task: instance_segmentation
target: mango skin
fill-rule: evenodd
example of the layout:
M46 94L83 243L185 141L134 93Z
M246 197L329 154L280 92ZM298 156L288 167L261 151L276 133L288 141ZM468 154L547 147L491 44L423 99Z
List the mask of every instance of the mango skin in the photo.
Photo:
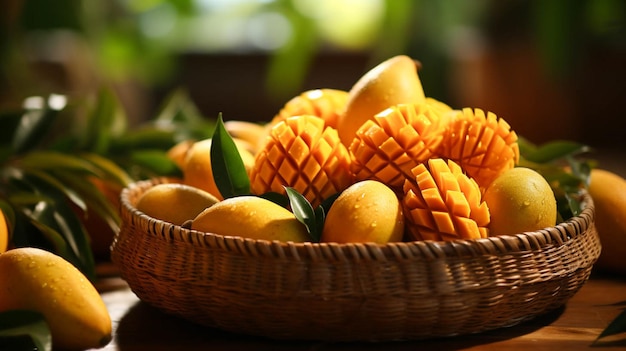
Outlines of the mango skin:
M329 209L321 238L321 242L354 243L360 243L371 242L379 244L402 241L404 233L404 218L401 204L397 196L391 188L381 182L373 180L364 180L354 184L342 192Z
M425 101L425 94L418 73L421 64L410 57L405 55L397 55L382 62L364 74L350 89L344 112L338 117L337 128L340 139L345 146L350 146L359 127L368 120L373 119L376 114L394 105L420 103Z
M66 260L48 251L30 247L11 249L0 255L0 311L23 309L36 311L43 314L49 326L54 349L79 350L102 347L110 342L112 333L112 324L107 308L98 292L89 280L76 268Z
M283 242L302 242L311 241L304 225L300 223L293 213L277 204L266 199L254 196L239 196L226 199L204 210L192 222L191 229L226 236L238 236L258 240L277 240Z
M620 275L626 277L626 226L626 180L620 175L608 170L596 168L591 171L590 182L588 190L593 200L595 208L595 224L602 246L602 251L597 261L594 266L595 269Z

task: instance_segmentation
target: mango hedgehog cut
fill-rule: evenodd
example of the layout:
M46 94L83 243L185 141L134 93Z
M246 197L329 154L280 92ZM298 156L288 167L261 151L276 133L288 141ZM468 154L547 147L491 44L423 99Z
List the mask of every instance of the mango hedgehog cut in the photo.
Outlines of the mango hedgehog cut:
M425 240L448 241L458 239L475 239L487 237L490 218L489 210L485 202L481 198L481 192L477 183L466 175L458 164L453 161L439 158L431 158L427 163L421 164L414 168L412 172L414 176L412 180L407 179L404 184L404 196L402 201L406 222L408 236L414 240Z
M335 89L325 88L323 89L316 89L308 90L290 99L272 119L269 125L273 125L289 117L301 115L313 115L321 118L325 121L326 125L336 129L339 116L342 112L346 104L349 95L347 91Z
M396 190L401 191L405 179L412 177L411 169L433 157L435 152L442 143L446 125L445 114L450 110L427 102L410 104L400 104L392 106L375 115L373 119L367 121L357 130L356 135L349 148L352 160L351 168L357 181L370 179L382 182Z
M350 157L347 149L340 141L336 129L326 126L324 120L316 116L310 115L302 115L287 118L273 126L270 130L263 147L256 155L254 165L250 171L250 186L253 193L259 195L269 192L276 192L285 195L285 186L292 187L306 197L314 207L318 205L325 199L345 189L355 181L350 169Z
M468 175L474 179L483 190L499 175L518 164L520 155L517 135L505 120L497 117L494 113L478 109L464 108L453 113L443 140L437 151L439 157L452 160L460 166Z

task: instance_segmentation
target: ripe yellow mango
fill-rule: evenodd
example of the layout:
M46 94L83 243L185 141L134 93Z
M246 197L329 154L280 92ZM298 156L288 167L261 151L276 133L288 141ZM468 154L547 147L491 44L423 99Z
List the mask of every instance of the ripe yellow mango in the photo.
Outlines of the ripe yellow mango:
M624 258L626 255L626 179L619 175L608 170L595 168L591 171L589 191L595 206L595 223L602 246L602 252L594 267L609 272L618 273L626 276L626 262Z
M363 242L372 242L380 244L401 241L404 233L404 218L401 204L396 194L391 188L381 182L373 180L365 180L356 183L344 190L334 202L328 212L321 239L322 242L336 242L340 243Z
M227 236L238 236L260 240L272 240L300 242L310 241L305 226L299 222L293 213L277 204L266 199L254 196L239 196L226 199L208 208L199 214L192 222L191 228L195 230Z
M398 55L384 61L365 73L350 89L344 112L338 117L337 128L339 136L343 144L347 146L351 144L356 132L361 125L378 113L393 105L419 103L425 101L425 96L422 85L417 72L420 64L406 55Z
M10 250L0 255L0 311L24 309L38 312L44 315L51 332L53 346L60 349L75 350L102 347L111 341L112 325L107 308L98 292L88 279L68 261L48 251L36 248L26 247Z

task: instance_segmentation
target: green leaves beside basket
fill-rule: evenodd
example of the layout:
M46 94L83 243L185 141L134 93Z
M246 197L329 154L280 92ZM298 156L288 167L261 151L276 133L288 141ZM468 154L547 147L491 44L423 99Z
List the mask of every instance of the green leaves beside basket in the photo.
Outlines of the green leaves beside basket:
M161 176L176 176L181 172L167 156L166 151L179 141L191 138L206 138L213 132L214 121L202 118L184 91L174 91L164 102L154 119L132 127L113 90L102 88L96 96L79 99L62 95L36 96L27 98L20 109L0 112L0 208L8 219L12 246L34 246L50 250L71 262L91 279L95 279L95 261L90 245L90 236L83 222L87 212L101 218L110 231L116 232L121 222L116 206L102 191L102 186L120 190L135 180Z

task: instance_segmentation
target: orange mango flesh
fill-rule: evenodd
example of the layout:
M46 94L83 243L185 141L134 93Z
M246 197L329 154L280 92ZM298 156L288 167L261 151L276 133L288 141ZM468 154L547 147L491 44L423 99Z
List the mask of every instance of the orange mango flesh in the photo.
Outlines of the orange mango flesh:
M339 116L343 110L349 95L347 91L325 88L327 89L315 89L306 91L288 101L270 123L270 125L274 125L279 122L289 117L304 115L313 115L321 118L325 121L326 125L336 129Z
M488 226L490 218L488 206L481 199L481 191L476 182L464 174L460 166L451 160L445 161L439 158L432 158L425 164L420 164L413 169L414 179L405 181L403 204L408 235L414 240L447 240L484 238L488 236Z
M412 104L401 104L395 105L375 115L373 120L368 120L358 129L355 137L349 148L352 159L351 169L355 176L357 181L369 179L380 181L397 190L401 190L405 179L412 176L411 169L434 156L434 152L442 142L446 124L440 110L430 104L425 102Z
M350 171L350 158L347 149L340 141L336 129L325 126L324 120L318 117L310 115L288 117L270 129L269 135L263 148L257 153L253 168L250 172L251 191L258 195L269 192L285 193L284 186L292 187L306 197L313 206L317 206L326 198L346 188L353 183L353 177Z
M485 189L494 179L505 171L514 167L519 161L519 150L517 134L513 131L508 123L503 119L490 112L486 113L480 109L465 108L454 114L448 126L444 139L437 152L440 157L449 159L454 161L464 169L466 173L478 183L481 189Z

